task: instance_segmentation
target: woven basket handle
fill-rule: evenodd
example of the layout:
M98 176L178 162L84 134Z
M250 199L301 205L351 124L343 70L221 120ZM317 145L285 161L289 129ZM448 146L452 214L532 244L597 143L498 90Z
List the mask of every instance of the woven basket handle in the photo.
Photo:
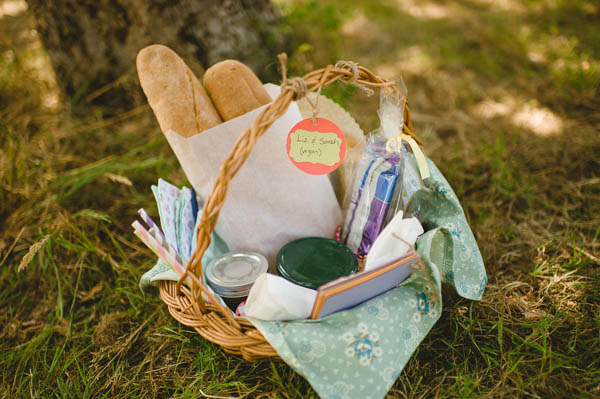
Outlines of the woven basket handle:
M227 195L230 182L247 159L257 141L277 119L284 115L292 101L299 99L303 96L339 80L343 82L353 84L364 88L398 90L394 82L380 78L368 69L352 62L341 62L309 73L300 78L287 79L286 72L286 64L287 56L280 54L283 79L280 95L267 107L260 114L249 129L240 136L234 145L232 150L221 166L212 191L203 209L200 224L197 231L197 246L186 267L186 271L177 284L178 289L183 281L187 278L192 279L192 290L199 309L204 313L206 309L201 295L202 291L216 304L222 307L204 285L201 260L211 241L211 234L215 227L219 214ZM408 105L404 107L404 133L409 134L421 145L420 140L414 135ZM238 325L229 311L222 309L222 313L234 324Z

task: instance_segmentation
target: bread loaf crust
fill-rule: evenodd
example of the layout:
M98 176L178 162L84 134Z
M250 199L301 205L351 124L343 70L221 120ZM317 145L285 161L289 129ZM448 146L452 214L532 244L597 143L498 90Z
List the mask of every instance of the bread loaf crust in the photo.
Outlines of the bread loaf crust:
M235 60L226 60L218 63L209 68L205 73L203 79L203 84L218 112L222 119L226 121L244 114L263 105L270 103L272 100L259 79L247 66L240 62Z
M194 74L185 63L174 51L163 45L150 45L139 52L136 61L139 79L144 92L163 132L171 130L185 137L189 137L222 123L221 119L205 90Z

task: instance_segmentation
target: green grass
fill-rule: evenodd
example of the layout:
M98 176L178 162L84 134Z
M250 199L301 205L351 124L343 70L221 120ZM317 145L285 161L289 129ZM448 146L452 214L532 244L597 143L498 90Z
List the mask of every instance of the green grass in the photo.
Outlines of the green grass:
M600 93L600 7L594 1L540 0L493 2L474 0L424 2L360 1L278 2L295 37L295 52L289 64L296 75L340 59L355 60L391 78L401 73L406 81L416 131L424 140L426 153L435 160L459 196L477 238L488 270L489 284L482 302L473 302L458 297L449 286L443 289L443 315L409 362L391 390L389 397L600 397ZM153 256L131 233L130 223L141 206L157 214L150 188L160 176L176 184L185 184L185 177L147 107L122 116L72 100L56 110L42 106L50 87L47 71L35 65L42 49L10 32L9 26L30 24L26 18L3 16L0 22L0 309L0 397L127 397L201 397L205 394L238 397L317 397L305 380L280 361L249 363L229 355L173 320L155 292L143 295L136 286L142 273L153 265ZM349 109L367 131L377 125L376 102L353 89L335 85L326 93ZM552 117L535 124L540 111ZM38 252L29 249L40 241Z

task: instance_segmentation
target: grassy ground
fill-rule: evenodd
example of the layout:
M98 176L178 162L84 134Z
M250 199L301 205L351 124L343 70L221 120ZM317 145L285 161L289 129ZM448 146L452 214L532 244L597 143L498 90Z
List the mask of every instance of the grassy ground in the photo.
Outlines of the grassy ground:
M460 197L481 248L490 281L482 302L467 301L445 288L443 315L395 383L389 397L600 397L600 8L595 1L541 0L377 1L359 0L350 6L340 1L279 3L296 38L292 69L298 74L341 58L355 60L390 78L402 74L408 87L416 131L424 138L426 152L436 161ZM283 363L266 361L250 364L230 356L174 321L156 295L143 295L136 286L140 275L153 264L153 257L131 233L130 223L140 206L156 212L149 187L160 177L182 185L185 178L146 105L109 119L104 109L88 106L85 95L65 103L57 102L47 65L27 15L16 1L0 2L0 320L0 397L201 397L205 394L238 397L316 397L306 382ZM376 125L376 102L348 89L334 88L327 93L346 106L367 130Z

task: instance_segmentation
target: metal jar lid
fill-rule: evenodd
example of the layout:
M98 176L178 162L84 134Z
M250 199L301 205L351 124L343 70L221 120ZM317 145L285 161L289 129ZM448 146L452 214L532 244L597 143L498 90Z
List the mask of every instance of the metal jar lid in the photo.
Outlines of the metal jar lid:
M214 289L216 293L222 296L231 298L247 296L253 284L260 275L268 271L268 260L262 255L257 253L244 251L238 252L230 252L210 262L206 270L206 278L209 285Z

